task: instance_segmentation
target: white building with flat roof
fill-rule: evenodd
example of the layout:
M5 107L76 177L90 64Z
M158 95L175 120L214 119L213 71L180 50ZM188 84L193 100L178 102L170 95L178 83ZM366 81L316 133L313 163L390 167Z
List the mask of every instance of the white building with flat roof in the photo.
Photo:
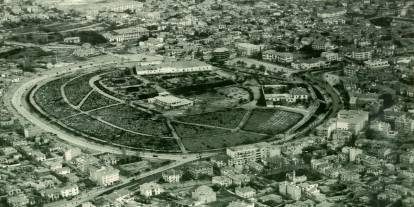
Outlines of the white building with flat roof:
M195 72L212 71L213 67L210 65L201 61L195 60L190 60L188 61L166 62L156 65L145 67L138 67L136 70L136 74L139 75L148 75L161 74L180 73Z
M343 130L347 130L351 132L355 135L359 134L360 131L367 125L369 118L369 112L357 110L342 110L337 113L337 118L331 119L330 124L328 130L328 136L330 136L332 132L333 131L337 129Z
M143 36L149 35L149 33L148 29L141 27L128 27L130 28L126 28L115 30L111 32L104 33L103 36L104 37L110 42L121 42L132 41L140 39Z
M161 194L161 193L165 191L163 190L162 186L157 183L153 182L148 182L150 183L145 183L141 185L140 186L140 194L146 197L149 197Z
M158 96L151 98L148 99L148 103L150 103L163 108L166 109L172 109L184 107L193 106L194 102L190 100L182 98L177 97L169 94L170 93L163 93Z
M250 56L264 49L266 47L263 45L257 45L249 43L238 43L237 45L236 43L236 47L243 57L244 56Z
M229 161L229 165L244 165L251 162L261 162L265 160L266 158L278 155L280 155L280 148L277 147L265 142L260 142L260 143L231 147L226 149L226 154L230 157Z
M99 185L104 186L108 186L113 184L118 181L119 181L120 177L119 176L119 170L111 167L103 167L99 169L92 167L90 170L90 178L91 180L96 182Z

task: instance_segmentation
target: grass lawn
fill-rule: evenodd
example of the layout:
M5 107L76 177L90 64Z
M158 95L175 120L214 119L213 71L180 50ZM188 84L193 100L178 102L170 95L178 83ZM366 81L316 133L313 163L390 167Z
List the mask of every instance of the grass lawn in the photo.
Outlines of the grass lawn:
M67 83L64 89L66 97L67 97L68 101L74 105L78 105L82 100L92 89L92 88L89 84L89 79L96 75L98 73L90 73L78 77L74 79Z
M255 133L241 131L235 132L228 130L219 129L204 127L195 126L184 124L177 123L173 123L176 130L178 134L181 138L183 143L187 150L192 151L200 151L205 150L218 149L233 146L258 142L266 139L268 136Z
M246 110L244 109L239 108L235 108L233 109L229 109L221 111L211 112L200 114L185 116L177 117L177 120L184 122L202 124L215 126L229 128L236 128L242 119L246 112Z
M49 82L43 85L38 89L36 91L34 95L34 101L47 113L52 116L56 118L61 118L69 116L80 112L72 108L69 104L65 102L61 93L60 88L63 84L70 80L74 76L66 76Z
M243 128L244 130L262 133L275 134L282 133L287 130L298 122L302 119L302 115L296 113L284 111L276 109L254 109L250 117L247 122Z
M172 136L164 120L152 120L149 114L127 105L123 104L121 105L117 105L110 107L98 110L91 112L91 115L95 117L99 117L106 121L111 123L122 128L137 132L158 136Z
M178 151L179 149L178 145L175 139L164 139L159 137L153 136L143 136L127 132L110 126L103 123L84 114L83 114L63 120L65 121L62 122L75 130L96 138L106 141L110 143L123 145L138 148L144 148L146 149L157 150Z
M94 91L89 96L80 108L83 111L87 111L102 107L109 105L118 103L117 101L113 100L102 95L98 92Z

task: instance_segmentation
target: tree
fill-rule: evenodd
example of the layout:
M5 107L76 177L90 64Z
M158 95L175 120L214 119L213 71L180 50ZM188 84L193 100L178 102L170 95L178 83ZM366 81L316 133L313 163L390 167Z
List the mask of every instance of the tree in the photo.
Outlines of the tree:
M255 64L251 64L250 67L252 69L256 69L256 65Z
M266 69L266 67L262 65L260 65L258 69L259 71L263 71L263 73Z

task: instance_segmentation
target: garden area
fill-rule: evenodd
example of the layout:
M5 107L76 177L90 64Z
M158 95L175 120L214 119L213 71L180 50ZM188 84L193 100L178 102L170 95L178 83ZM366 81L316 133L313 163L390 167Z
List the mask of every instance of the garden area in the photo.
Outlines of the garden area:
M144 78L154 83L156 83L161 87L168 90L172 93L178 95L182 94L183 95L195 93L202 93L210 90L215 87L222 87L234 84L232 80L227 79L213 72L197 72L193 73L184 73L174 74L152 75L148 75L144 76Z
M120 105L117 105L102 109L91 112L90 115L94 117L98 117L105 121L106 121L124 129L130 130L136 132L157 136L169 137L171 134L166 124L164 119L154 120L151 115L138 109L132 107L124 104Z
M116 97L129 99L130 100L132 99L137 100L150 98L158 95L158 91L153 87L154 83L145 83L141 80L131 76L125 71L115 71L117 72L110 73L103 75L99 82L106 90L110 91L114 94L116 94Z
M60 89L62 85L74 77L72 76L67 76L49 82L43 85L35 91L34 96L34 100L38 106L40 106L42 109L44 111L55 118L61 118L73 115L80 112L74 109L64 100Z
M227 109L219 111L211 112L200 114L185 116L176 117L177 120L180 121L184 122L202 124L220 127L231 128L236 128L246 113L245 109L238 108L234 108L232 109Z
M154 136L144 136L135 134L112 127L101 122L84 114L79 115L71 117L63 121L64 124L73 129L92 137L114 144L123 145L136 148L140 148L154 150L179 151L178 145L175 139L171 138L162 138Z
M199 151L217 149L240 145L245 144L255 143L269 138L268 136L256 133L250 132L241 131L233 132L229 130L197 126L185 124L177 123L173 123L174 126L184 145L187 150L192 151Z
M86 74L75 78L68 82L64 88L65 95L70 103L76 106L80 104L83 99L92 89L92 88L89 84L89 78L90 80L93 76L97 75L97 71L93 73Z
M258 133L277 134L282 133L290 128L297 123L302 119L302 115L296 113L274 109L254 109L243 129L247 131L258 132Z
M88 111L109 105L118 103L118 102L112 99L108 98L103 95L102 96L99 92L93 91L82 105L80 108L83 111Z

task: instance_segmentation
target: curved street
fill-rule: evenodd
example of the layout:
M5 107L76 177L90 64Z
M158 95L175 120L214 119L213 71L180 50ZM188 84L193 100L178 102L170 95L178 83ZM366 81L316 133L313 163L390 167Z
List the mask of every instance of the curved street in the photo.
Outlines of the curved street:
M28 80L17 87L14 91L10 90L9 93L10 98L9 100L11 105L15 110L17 112L28 121L34 125L47 132L55 134L62 140L78 146L101 152L107 152L117 154L121 154L126 153L132 155L137 155L150 158L156 157L161 159L176 160L187 159L199 157L199 154L188 154L184 155L180 154L169 154L137 151L131 150L125 150L115 147L106 145L102 145L71 134L65 131L34 114L27 108L23 102L25 100L24 96L28 91L39 83L48 79L62 74L95 67L100 67L110 65L115 63L118 61L113 60L108 62L96 63L92 62L86 67L78 67L81 65L74 65L72 66L55 68L41 73L36 77L31 77L32 79Z

